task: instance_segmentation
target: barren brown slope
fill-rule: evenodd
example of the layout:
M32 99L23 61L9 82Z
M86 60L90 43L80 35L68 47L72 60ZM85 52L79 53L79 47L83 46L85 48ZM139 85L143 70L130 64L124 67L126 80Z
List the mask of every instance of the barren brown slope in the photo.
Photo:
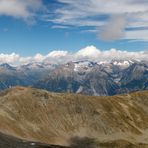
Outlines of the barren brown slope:
M48 93L47 91L29 88L20 87L16 87L2 92L0 94L0 131L14 136L31 140L50 144L69 145L74 138L77 137L83 138L84 137L93 138L98 143L103 144L109 141L123 141L124 145L126 140L133 143L148 143L148 91L139 92L133 93L127 95L123 95L110 97L97 97L69 94L64 94Z

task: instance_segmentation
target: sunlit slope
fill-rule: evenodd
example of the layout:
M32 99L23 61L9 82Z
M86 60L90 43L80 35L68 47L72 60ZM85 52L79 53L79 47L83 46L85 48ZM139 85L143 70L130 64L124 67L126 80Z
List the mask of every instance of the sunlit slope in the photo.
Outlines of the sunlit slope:
M147 143L148 139L148 91L138 92L125 95L114 96L110 97L101 97L87 96L72 94L64 94L48 93L47 91L30 88L20 87L14 87L16 88L9 89L0 93L0 131L4 133L12 135L18 137L50 144L68 145L73 137L86 137L93 138L100 142L101 141L111 141L123 139L132 142Z

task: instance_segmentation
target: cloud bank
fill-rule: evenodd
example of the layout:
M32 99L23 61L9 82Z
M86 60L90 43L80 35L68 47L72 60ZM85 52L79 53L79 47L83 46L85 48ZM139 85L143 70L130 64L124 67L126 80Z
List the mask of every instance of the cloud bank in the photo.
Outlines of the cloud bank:
M71 53L67 51L62 51L58 50L52 51L46 55L39 54L39 53L34 56L30 57L23 57L18 54L14 53L10 54L0 54L0 63L7 63L12 65L16 65L25 64L32 62L44 62L57 64L58 63L66 63L71 61L88 60L97 62L104 61L110 61L115 59L120 60L147 60L148 54L148 52L144 51L140 51L134 52L124 51L118 50L113 48L109 50L103 50L105 51L96 48L95 46L88 46L74 53Z
M98 39L109 40L109 41L114 40L122 39L133 40L148 41L148 27L147 29L148 23L148 1L146 0L88 0L55 0L55 2L49 0L48 4L43 0L0 0L0 16L10 16L16 18L22 19L28 22L32 21L35 17L39 19L41 17L41 20L48 22L52 22L53 24L52 29L60 28L61 29L65 29L70 27L91 27L92 32L97 34L95 35L100 38ZM41 11L45 12L41 16ZM51 9L52 5L53 3L54 7ZM91 29L89 28L88 31ZM87 33L87 28L86 31Z
M97 33L97 37L107 40L127 39L132 40L139 40L148 41L148 37L146 36L144 31L140 28L145 28L148 24L148 1L146 0L92 0L84 0L86 1L78 0L57 0L58 2L63 4L62 7L59 7L54 10L54 18L50 19L47 19L47 21L50 21L60 25L64 25L81 26L87 26L96 28L94 32ZM148 32L148 29L143 29L147 32ZM133 31L133 28L137 28L135 29Z

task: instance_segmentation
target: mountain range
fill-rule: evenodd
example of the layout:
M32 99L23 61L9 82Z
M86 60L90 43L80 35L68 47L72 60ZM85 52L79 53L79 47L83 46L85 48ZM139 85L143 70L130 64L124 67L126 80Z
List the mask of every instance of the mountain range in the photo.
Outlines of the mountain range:
M110 62L95 62L84 60L80 61L69 62L65 64L38 63L31 63L24 65L14 66L4 63L0 65L0 90L1 90L15 86L29 86L37 88L45 89L49 91L58 92L62 92L79 93L88 95L103 96L107 96L124 93L131 92L139 90L148 90L148 61L142 61L120 60L113 60Z

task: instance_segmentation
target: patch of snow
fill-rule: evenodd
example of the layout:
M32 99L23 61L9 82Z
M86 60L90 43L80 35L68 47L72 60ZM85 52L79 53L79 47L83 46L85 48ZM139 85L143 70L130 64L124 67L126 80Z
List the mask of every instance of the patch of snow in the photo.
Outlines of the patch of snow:
M34 146L35 145L37 144L35 143L30 143L30 145Z
M110 63L107 61L101 61L96 64L100 65Z
M74 62L74 71L77 71L75 72L82 70L82 69L86 69L87 70L89 68L93 67L95 63L88 61L80 61L78 62Z
M135 62L132 61L130 60L127 61L115 61L114 60L113 65L115 65L123 67L128 67Z
M84 87L80 86L76 93L81 93L83 89L83 88Z
M118 82L122 79L121 78L117 78L113 80L117 83L120 83Z

